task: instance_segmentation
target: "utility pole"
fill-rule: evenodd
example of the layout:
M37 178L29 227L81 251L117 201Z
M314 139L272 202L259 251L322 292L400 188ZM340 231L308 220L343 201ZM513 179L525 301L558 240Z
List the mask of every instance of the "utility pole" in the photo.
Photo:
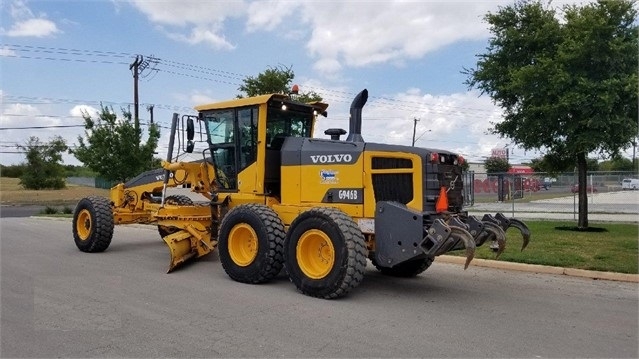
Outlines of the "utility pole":
M134 118L135 130L138 134L140 130L139 119L139 109L138 86L138 82L139 78L140 66L143 60L143 55L136 55L135 61L131 64L129 68L133 71L134 85Z
M416 138L415 140L416 132L416 126L419 119L415 118L414 119L414 124L412 140L412 145L414 148L416 140Z
M633 139L631 142L633 146L632 164L633 171L636 171L636 163L635 165L636 157L636 151L637 143L636 139Z
M149 105L148 104L147 109L150 113L150 124L153 124L154 122L154 114L153 109L154 111L154 105Z

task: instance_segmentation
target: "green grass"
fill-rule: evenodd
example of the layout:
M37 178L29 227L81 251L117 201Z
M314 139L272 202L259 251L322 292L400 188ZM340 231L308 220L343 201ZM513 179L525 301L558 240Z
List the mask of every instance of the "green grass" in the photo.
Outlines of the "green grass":
M512 228L507 231L506 249L498 259L504 261L601 271L605 271L634 274L638 273L638 259L639 227L635 224L605 223L591 223L590 227L603 228L604 232L589 232L562 230L556 228L569 226L573 223L558 221L525 221L532 233L529 245L524 251L520 251L522 242L521 235L517 229ZM489 243L477 248L475 258L490 259L495 259L495 255L489 248ZM464 255L456 251L454 255Z

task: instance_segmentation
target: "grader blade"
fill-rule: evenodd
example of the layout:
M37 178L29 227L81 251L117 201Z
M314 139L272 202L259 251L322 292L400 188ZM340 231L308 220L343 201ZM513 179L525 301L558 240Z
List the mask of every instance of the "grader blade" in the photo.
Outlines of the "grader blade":
M197 256L197 250L192 247L191 235L188 231L180 230L179 231L163 237L164 242L168 245L171 257L169 267L166 273L170 273L178 267Z

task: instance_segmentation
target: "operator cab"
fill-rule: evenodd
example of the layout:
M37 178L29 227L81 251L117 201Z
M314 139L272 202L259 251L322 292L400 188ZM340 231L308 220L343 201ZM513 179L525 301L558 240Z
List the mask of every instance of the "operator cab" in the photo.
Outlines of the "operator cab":
M204 121L211 159L216 169L220 191L236 193L241 185L241 173L250 168L255 171L258 179L262 177L264 194L280 196L280 166L281 162L280 151L285 139L289 137L311 137L316 116L321 113L325 115L326 104L320 103L307 104L296 101L285 95L272 94L196 107L199 112L199 118ZM254 165L259 159L263 159L264 166Z

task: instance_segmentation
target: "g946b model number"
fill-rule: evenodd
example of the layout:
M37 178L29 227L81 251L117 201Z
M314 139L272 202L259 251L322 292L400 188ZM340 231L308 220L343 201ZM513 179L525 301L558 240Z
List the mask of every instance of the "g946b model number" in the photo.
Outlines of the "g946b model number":
M338 193L338 198L341 200L355 200L359 199L358 191L356 190L339 190Z

